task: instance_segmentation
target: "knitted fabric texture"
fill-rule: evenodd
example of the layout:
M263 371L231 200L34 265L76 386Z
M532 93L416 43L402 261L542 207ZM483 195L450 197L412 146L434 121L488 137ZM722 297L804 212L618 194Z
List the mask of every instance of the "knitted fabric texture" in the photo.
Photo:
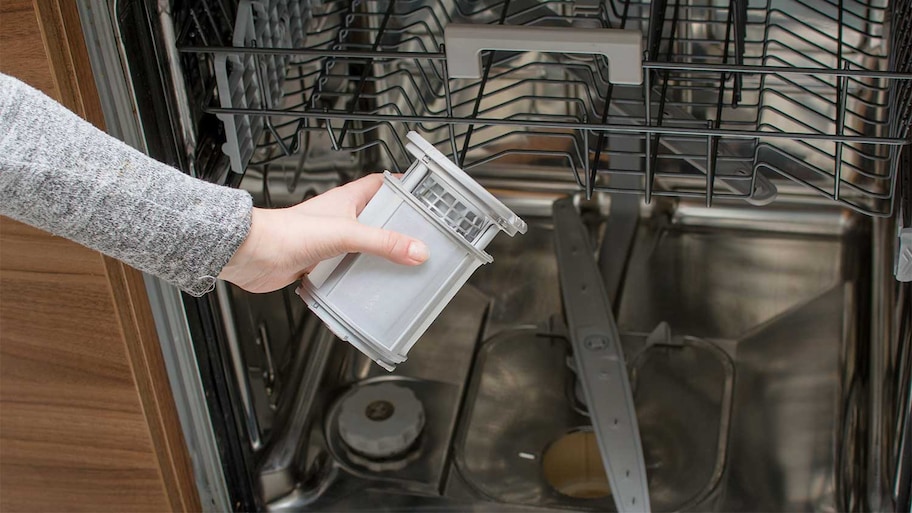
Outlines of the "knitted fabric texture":
M213 289L218 274L247 236L251 222L252 200L247 192L203 182L149 157L97 129L42 93L11 77L0 74L0 214L4 215L82 244L163 279L197 297Z

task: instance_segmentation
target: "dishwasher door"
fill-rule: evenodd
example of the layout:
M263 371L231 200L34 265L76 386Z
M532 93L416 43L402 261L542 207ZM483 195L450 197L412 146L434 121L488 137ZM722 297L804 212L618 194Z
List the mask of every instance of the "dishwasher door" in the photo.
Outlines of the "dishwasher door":
M879 510L909 509L910 286L893 281L898 229L911 226L908 146L909 46L889 36L910 33L903 2L781 0L715 1L499 2L436 1L380 2L78 0L109 130L134 146L199 178L249 190L259 206L292 205L368 171L403 167L402 133L415 127L531 223L528 235L491 244L495 263L481 268L391 376L322 327L290 289L253 296L224 283L205 298L193 299L150 277L147 286L204 507L212 511L609 511L614 506L592 453L592 429L568 359L550 217L552 200L570 195L586 221L612 293L637 409L653 506L660 511ZM643 87L612 85L599 57L514 51L484 52L479 80L446 77L445 25L459 22L639 30L645 44ZM367 419L415 409L402 395L416 398L425 420L418 438L391 458L368 458L341 435L343 412L360 392L388 391L364 410ZM228 108L218 92L217 75L240 73L253 96ZM243 18L258 37L236 39Z

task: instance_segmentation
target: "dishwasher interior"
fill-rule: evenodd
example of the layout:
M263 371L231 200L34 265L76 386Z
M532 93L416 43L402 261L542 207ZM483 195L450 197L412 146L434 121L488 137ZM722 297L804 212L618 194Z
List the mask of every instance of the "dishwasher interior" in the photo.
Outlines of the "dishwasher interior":
M392 374L322 327L291 288L257 296L223 283L206 299L183 298L223 466L236 510L310 511L615 511L568 336L555 245L554 201L569 197L583 225L616 320L635 406L652 509L659 511L889 511L909 508L911 331L909 285L901 282L905 229L912 227L909 127L912 111L912 5L883 0L331 1L280 0L138 1L110 2L149 152L201 178L243 188L263 207L290 206L368 172L408 169L404 133L418 131L528 222L528 234L495 239L488 249L495 263L481 267ZM620 83L619 55L479 46L477 77L452 77L451 45L473 45L446 34L455 25L549 27L565 34L596 29L638 31L642 84ZM379 432L373 423L397 417L395 432Z

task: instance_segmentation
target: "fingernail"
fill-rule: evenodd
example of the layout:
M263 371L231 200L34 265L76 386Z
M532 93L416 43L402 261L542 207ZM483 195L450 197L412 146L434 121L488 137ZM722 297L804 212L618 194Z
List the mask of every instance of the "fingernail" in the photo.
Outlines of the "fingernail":
M429 251L426 245L419 241L413 241L409 244L407 253L409 258L417 262L422 262L426 260L429 256Z

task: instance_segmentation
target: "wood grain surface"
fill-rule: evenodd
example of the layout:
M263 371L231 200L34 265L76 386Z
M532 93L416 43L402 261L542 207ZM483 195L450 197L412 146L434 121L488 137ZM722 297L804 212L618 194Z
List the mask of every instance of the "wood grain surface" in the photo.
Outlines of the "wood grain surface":
M45 248L50 236L4 218L0 220L0 511L166 511L170 509L116 318L102 261L97 254L81 248L59 247L61 255L70 255L74 262L66 272L46 272L44 264L8 266L8 246ZM32 253L32 261L41 262L42 253Z
M86 248L0 216L0 511L196 511L200 508L151 317L138 272ZM0 70L30 83L97 125L103 120L90 71L74 2L49 0L0 0Z
M19 78L55 98L59 96L51 74L49 64L40 35L40 31L32 0L0 0L0 69Z

